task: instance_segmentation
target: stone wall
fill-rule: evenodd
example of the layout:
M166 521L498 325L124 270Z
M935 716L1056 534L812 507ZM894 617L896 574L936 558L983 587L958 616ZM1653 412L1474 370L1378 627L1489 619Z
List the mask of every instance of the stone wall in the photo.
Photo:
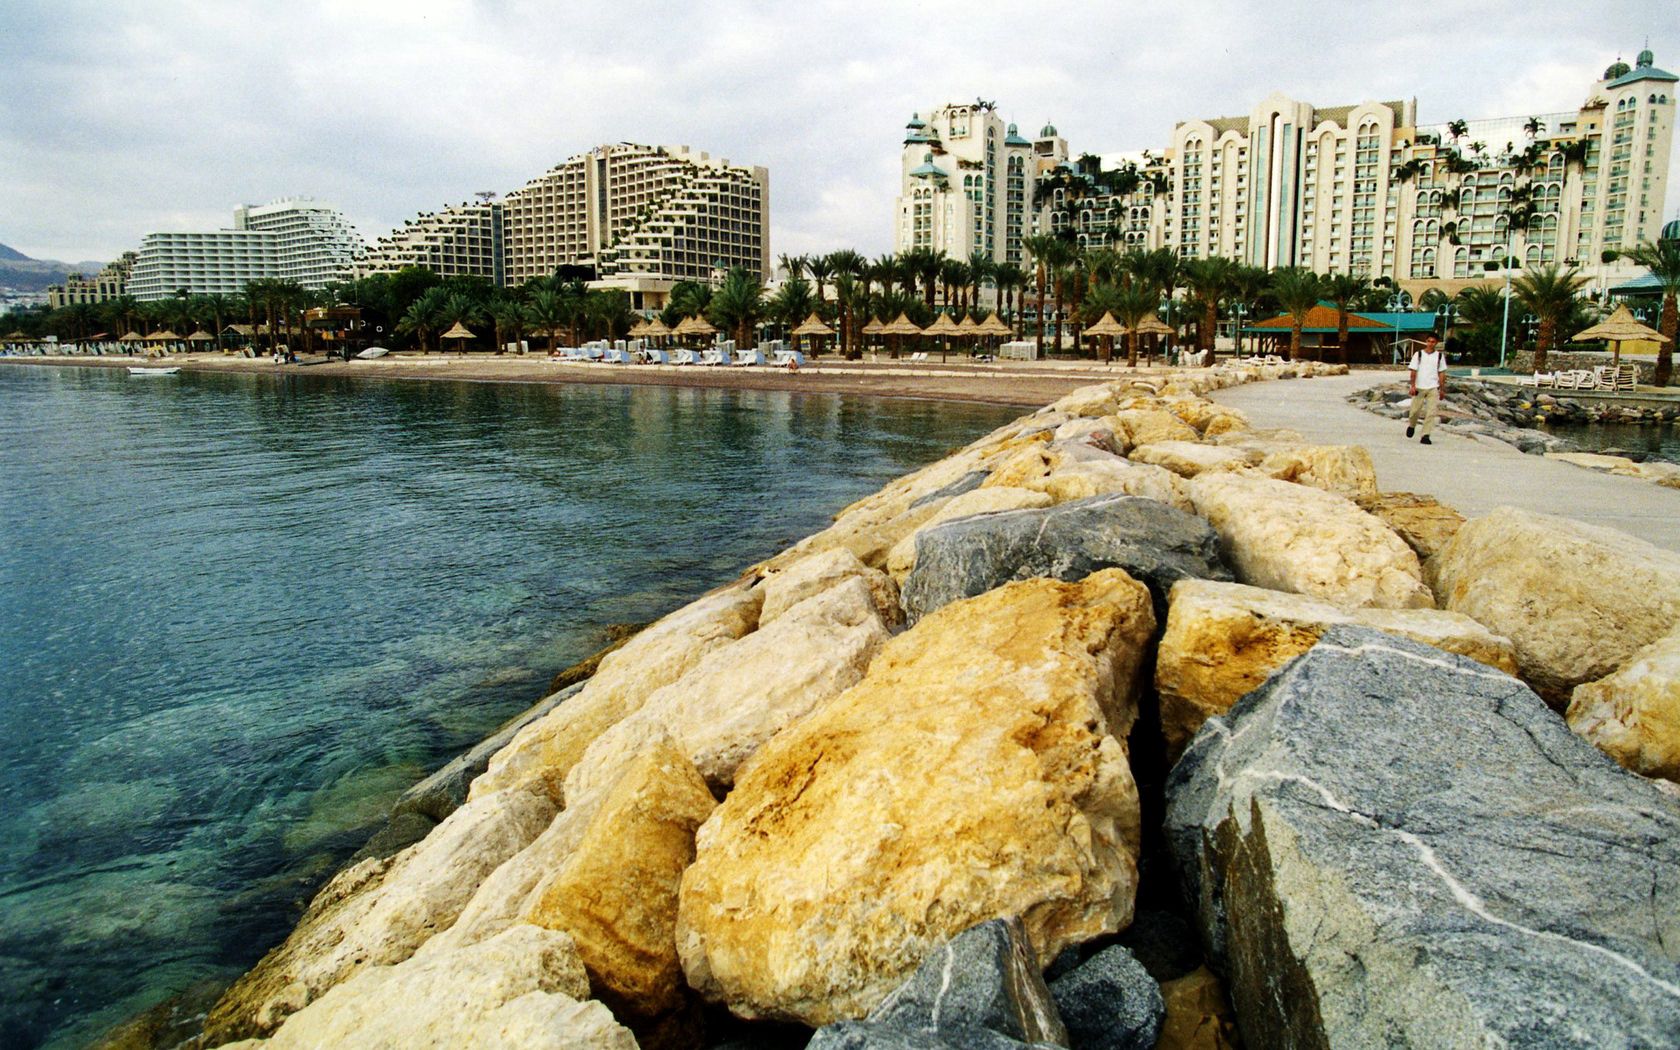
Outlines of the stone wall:
M1553 350L1547 354L1547 367L1550 371L1583 369L1590 370L1613 363L1610 355L1598 352L1562 351ZM1510 370L1519 374L1532 374L1534 370L1533 361L1534 355L1532 351L1522 349L1512 356L1509 363ZM1638 371L1638 382L1645 384L1652 383L1654 376L1654 363L1623 358L1624 363L1633 364Z

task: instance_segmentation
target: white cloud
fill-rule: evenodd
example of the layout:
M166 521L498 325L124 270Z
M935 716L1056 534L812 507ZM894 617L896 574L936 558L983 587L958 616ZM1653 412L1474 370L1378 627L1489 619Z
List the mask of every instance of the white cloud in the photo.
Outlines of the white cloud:
M872 255L888 249L902 125L910 114L945 102L984 96L1029 133L1052 120L1078 153L1160 148L1180 118L1242 114L1274 89L1328 105L1373 98L1417 97L1424 121L1560 110L1579 104L1593 77L1619 53L1630 60L1650 32L1661 66L1680 69L1680 34L1665 0L1463 4L1285 1L1263 6L1229 0L1096 6L1025 3L994 7L950 0L905 5L871 0L782 3L712 0L690 6L522 0L294 0L282 9L252 0L121 5L88 0L13 0L0 8L0 240L40 257L111 257L154 229L227 224L237 203L299 193L338 203L371 239L410 216L488 189L509 192L564 158L600 143L623 140L684 144L771 169L774 251L808 252L850 246Z

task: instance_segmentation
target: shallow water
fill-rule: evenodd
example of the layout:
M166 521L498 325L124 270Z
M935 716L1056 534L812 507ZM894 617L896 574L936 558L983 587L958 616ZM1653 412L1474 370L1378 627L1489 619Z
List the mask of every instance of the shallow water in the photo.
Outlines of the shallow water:
M1649 458L1680 463L1680 427L1669 423L1621 424L1602 423L1552 427L1546 432L1576 443L1584 451L1599 451L1614 449L1646 453Z
M347 379L189 374L145 381L107 370L0 367L0 827L0 1046L80 1045L110 1023L198 980L231 978L284 934L306 894L363 840L402 789L538 697L551 674L596 647L603 626L648 620L822 525L837 508L1019 414L1010 408L758 392L637 387L365 382Z

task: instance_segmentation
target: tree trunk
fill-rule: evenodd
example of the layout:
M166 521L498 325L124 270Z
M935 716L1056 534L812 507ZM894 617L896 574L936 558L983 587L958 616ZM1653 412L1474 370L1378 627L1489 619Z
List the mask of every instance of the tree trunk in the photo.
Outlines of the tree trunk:
M1045 331L1044 314L1046 277L1044 268L1041 264L1037 271L1037 346L1036 351L1038 359L1044 359L1044 337Z
M1290 351L1289 360L1298 361L1301 357L1301 339L1303 323L1301 319L1295 319L1292 323L1291 328Z
M1134 328L1127 333L1128 369L1135 369L1137 365L1138 335Z
M1217 300L1209 300L1205 305L1203 320L1203 331L1199 333L1199 349L1209 352L1207 359L1211 364L1216 337L1217 313L1218 306Z
M1654 379L1655 386L1668 386L1672 381L1674 340L1680 327L1680 313L1677 309L1676 295L1671 292L1664 296L1659 331L1668 338L1667 342L1659 342Z
M1537 343L1534 360L1534 368L1536 372L1546 372L1546 360L1554 338L1557 323L1555 319L1549 316L1544 316L1540 323L1537 338Z
M1340 307L1338 313L1338 345L1341 355L1343 365L1349 362L1349 351L1347 343L1349 328L1349 315L1346 307Z
M1054 292L1055 296L1055 345L1052 351L1058 353L1062 350L1064 278L1058 273L1055 282Z

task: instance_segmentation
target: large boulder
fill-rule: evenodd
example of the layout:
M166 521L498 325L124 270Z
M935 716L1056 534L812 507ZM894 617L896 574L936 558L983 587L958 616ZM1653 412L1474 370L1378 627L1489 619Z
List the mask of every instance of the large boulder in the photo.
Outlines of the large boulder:
M890 626L896 626L901 619L897 584L884 573L863 564L854 554L843 548L836 548L806 557L768 575L759 585L764 593L758 624L760 631L808 598L823 592L850 577L858 577L865 583L882 618Z
M706 785L691 763L669 742L660 741L645 749L606 792L571 851L544 877L524 903L521 919L536 926L563 931L572 936L597 998L609 1003L622 1016L655 1017L679 1007L686 987L676 951L675 928L680 877L694 857L694 833L716 805Z
M1016 451L999 463L982 487L1013 487L1042 492L1058 503L1105 494L1122 494L1154 499L1185 510L1191 507L1182 478L1163 468L1149 464L1135 463L1091 445L1082 443L1059 443L1029 446Z
M1196 512L1209 520L1220 535L1221 544L1240 581L1265 588L1303 593L1342 605L1387 608L1427 608L1435 605L1415 553L1390 529L1346 499L1320 489L1267 478L1219 473L1200 475L1189 483Z
M454 923L483 879L537 837L554 816L555 804L545 791L512 790L472 801L454 811L422 841L392 857L362 862L338 874L317 896L290 936L231 986L207 1017L205 1031L215 1043L270 1033L287 1018L366 965L394 965L409 958L429 937Z
M1161 724L1169 760L1175 762L1207 717L1224 713L1286 663L1309 649L1333 625L1363 625L1472 658L1512 675L1517 669L1514 646L1466 615L1430 609L1345 609L1307 596L1236 584L1187 579L1173 586L1165 626L1158 649L1155 680L1160 703Z
M978 595L1013 580L1037 577L1076 581L1100 569L1119 567L1147 584L1160 603L1173 584L1184 578L1231 578L1220 557L1217 537L1203 520L1153 500L1121 495L1103 495L1046 508L1015 511L957 520L918 535L916 563L902 590L902 600L911 623L953 601Z
M1124 408L1107 419L1111 425L1117 441L1128 451L1137 447L1166 441L1193 442L1200 438L1198 431L1167 409L1151 407Z
M374 1048L512 1046L561 1050L634 1050L637 1042L600 1002L587 1001L589 984L570 939L563 934L523 925L467 949L430 959L367 968L287 1020L269 1041L255 1044L273 1050L316 1050L328 1047Z
M1637 652L1626 665L1605 678L1576 687L1567 711L1567 722L1573 730L1603 750L1625 768L1647 776L1680 782L1680 633L1673 633Z
M739 765L776 733L859 680L888 635L871 588L862 576L850 576L824 591L812 595L758 631L708 655L690 672L648 697L639 710L599 736L577 762L564 783L568 801L596 790L642 749L648 740L669 735L707 781L722 793L733 783Z
M1159 985L1125 947L1115 945L1104 949L1052 983L1050 989L1057 1010L1071 1038L1069 1045L1082 1050L1154 1050L1166 1010Z
M1131 916L1140 828L1136 790L1121 742L1134 719L1138 672L1155 625L1146 588L1119 570L1104 570L1076 584L1033 578L945 607L885 645L860 683L774 737L740 771L733 791L697 834L697 856L683 878L677 944L690 985L743 1017L781 1018L818 1026L865 1015L949 937L985 919L1019 915L1043 965L1065 946L1125 927Z
M1470 660L1364 628L1334 627L1310 650L1220 718L1210 719L1168 780L1167 836L1215 967L1225 974L1245 1043L1252 1046L1515 1046L1578 1047L1670 1045L1680 1028L1680 911L1663 905L1680 895L1680 803L1624 771L1576 736L1521 682Z
M708 655L757 629L764 589L737 585L718 590L659 620L602 660L598 671L578 695L520 731L509 744L490 759L487 770L472 783L469 798L476 798L513 787L538 784L558 802L562 795L565 777L591 743L615 724L639 709L649 695L690 671Z
M1023 488L1005 487L982 488L953 498L937 513L910 535L899 541L888 554L887 569L895 581L902 582L914 566L916 555L916 537L926 530L959 518L1010 510L1038 508L1049 506L1053 501L1048 494Z
M1680 556L1612 529L1503 506L1465 524L1429 564L1430 578L1443 608L1465 613L1512 640L1517 650L1521 677L1559 710L1566 706L1574 687L1607 676L1629 661L1635 652L1669 634L1680 621Z
M1268 453L1259 466L1260 471L1274 478L1319 488L1356 501L1375 497L1378 492L1374 467L1368 451L1360 446L1323 446L1305 445L1287 447Z
M1445 547L1465 521L1463 515L1431 496L1405 492L1390 492L1362 498L1357 501L1362 508L1377 517L1392 529L1417 553L1420 560L1426 560Z
M1230 448L1190 441L1162 441L1133 448L1128 457L1133 462L1159 466L1185 478L1191 478L1205 472L1243 469L1258 464L1261 458L1259 454L1250 450Z

